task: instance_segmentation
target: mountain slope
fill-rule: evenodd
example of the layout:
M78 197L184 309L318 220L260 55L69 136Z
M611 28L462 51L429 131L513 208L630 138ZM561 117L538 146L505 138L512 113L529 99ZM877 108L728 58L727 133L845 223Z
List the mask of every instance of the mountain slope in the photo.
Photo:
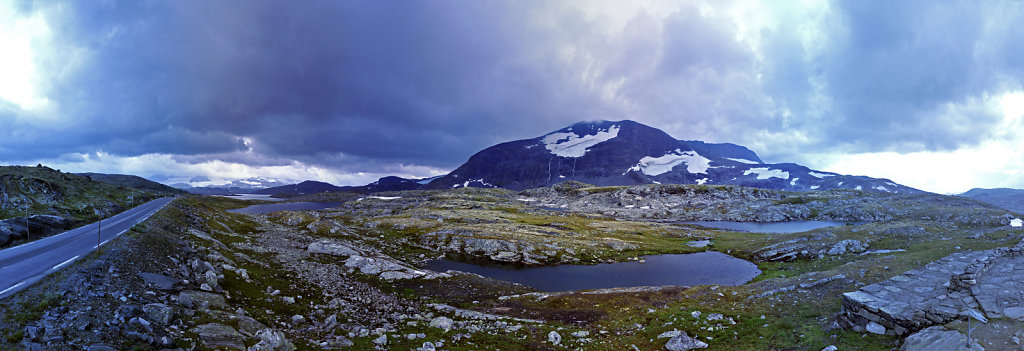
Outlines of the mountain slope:
M36 167L10 166L0 166L0 247L10 244L16 244L30 236L36 239L41 235L47 235L125 210L131 206L130 196L134 195L134 204L139 204L169 194L146 189L134 190L69 173L65 173L41 165ZM25 224L32 230L27 232Z
M490 147L475 154L464 164L449 174L429 183L426 187L434 189L465 187L499 187L519 190L550 185L568 180L574 180L597 185L626 185L660 183L693 184L727 184L772 189L792 190L845 189L899 193L915 193L920 191L888 180L815 171L803 166L790 163L766 164L751 150L735 144L715 144L698 141L677 140L660 130L632 121L612 121L581 122L536 138L507 142Z
M121 186L138 189L150 190L172 194L181 194L186 193L184 190L178 189L137 176L131 175L93 173L76 173L75 174L94 180L117 186Z
M1003 188L987 189L979 188L974 188L958 196L960 196L986 202L1003 208L1012 211L1019 213L1024 213L1024 190L1019 189Z
M328 192L345 191L345 188L323 182L307 180L300 183L268 188L253 192L256 194L275 195L279 194L300 195L307 194Z

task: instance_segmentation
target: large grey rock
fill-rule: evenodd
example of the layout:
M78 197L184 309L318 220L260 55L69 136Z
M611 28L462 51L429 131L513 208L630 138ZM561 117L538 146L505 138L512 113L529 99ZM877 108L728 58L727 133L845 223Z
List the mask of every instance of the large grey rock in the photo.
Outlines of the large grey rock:
M209 308L218 309L225 309L228 307L224 296L219 294L197 291L182 291L178 297L178 302L185 307L196 309L205 309Z
M857 253L864 252L868 247L867 245L858 240L849 239L836 242L827 252L828 255L842 255L848 253Z
M288 340L283 332L271 329L265 329L258 332L256 336L259 340L258 343L248 348L248 351L291 351L296 350L295 345Z
M160 325L169 325L174 317L174 309L162 303L152 303L143 306L142 309L149 319L152 320Z
M868 332L876 334L883 335L886 333L886 328L880 324L877 323L872 321L868 323L865 327L865 328Z
M371 275L376 275L386 271L400 271L406 269L406 267L384 259L365 257L357 255L351 255L345 262L345 267L358 268L361 273Z
M311 243L306 247L308 252L326 254L336 256L352 256L360 254L358 251L349 246L333 240L324 239Z
M260 331L267 328L267 326L252 318L247 316L238 315L234 317L237 321L238 331L243 334L249 336L254 336Z
M941 326L934 326L922 330L907 337L900 349L902 351L922 351L945 350L955 350L984 351L984 348L973 340L968 348L967 339L960 331L948 330Z
M430 325L432 327L445 330L446 331L451 330L453 327L454 321L449 318L441 316L442 317L436 317L431 320Z
M671 338L664 346L666 350L673 351L682 351L708 347L708 344L699 340L692 338L684 332L683 332Z
M548 335L548 341L553 344L558 345L559 345L562 339L561 335L555 331L551 331Z
M197 334L200 341L206 348L216 348L221 347L236 350L245 350L243 336L234 329L226 325L215 323L210 323L195 327L191 330Z
M161 290L173 290L175 285L178 281L177 279L166 276L161 274L144 272L139 274L145 283L154 287Z

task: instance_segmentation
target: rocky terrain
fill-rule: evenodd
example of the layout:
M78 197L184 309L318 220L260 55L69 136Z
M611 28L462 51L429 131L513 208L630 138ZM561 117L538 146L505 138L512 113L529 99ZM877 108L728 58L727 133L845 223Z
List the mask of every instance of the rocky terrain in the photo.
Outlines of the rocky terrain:
M123 211L133 204L142 203L156 198L176 194L173 189L137 189L106 183L83 176L62 172L41 165L34 167L10 166L0 167L0 248L18 244L56 233Z
M299 198L344 201L340 206L319 211L291 211L249 215L225 211L258 202L212 197L183 197L109 246L4 301L0 314L3 348L96 349L229 349L268 350L319 349L467 350L490 349L559 350L654 349L851 350L925 349L967 338L963 313L943 309L973 307L988 321L971 334L980 348L1016 349L1017 306L1024 306L1024 297L1002 291L1017 291L1017 246L1024 234L1009 224L1018 214L968 199L927 194L892 194L846 190L791 192L729 186L659 185L600 187L579 183L565 183L552 187L518 191L496 189L419 190L367 195L338 193L307 195ZM763 273L744 286L670 286L551 292L456 271L436 272L421 268L425 262L443 256L527 265L578 264L641 260L643 255L698 252L711 249L755 262ZM684 221L721 219L773 221L815 219L853 223L791 234L761 234L703 228Z

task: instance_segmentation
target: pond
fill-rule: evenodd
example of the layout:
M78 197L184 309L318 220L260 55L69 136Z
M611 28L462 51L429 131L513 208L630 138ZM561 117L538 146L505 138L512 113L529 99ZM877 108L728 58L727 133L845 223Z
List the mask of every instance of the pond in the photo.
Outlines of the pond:
M255 214L263 214L281 211L319 210L329 208L336 207L342 204L342 202L286 202L284 203L264 204L248 206L243 208L228 210L228 212L236 213Z
M715 284L720 285L740 285L749 281L762 272L751 262L713 251L692 254L670 254L646 256L646 263L628 262L586 265L528 266L508 264L476 264L445 259L429 261L424 268L436 271L456 270L478 274L489 278L519 283L547 292L620 287L677 285L686 286Z
M739 231L759 233L795 233L808 231L820 228L843 225L848 224L843 222L825 221L802 221L780 222L742 222L720 221L692 221L688 222L683 222L680 224L690 224L703 227Z

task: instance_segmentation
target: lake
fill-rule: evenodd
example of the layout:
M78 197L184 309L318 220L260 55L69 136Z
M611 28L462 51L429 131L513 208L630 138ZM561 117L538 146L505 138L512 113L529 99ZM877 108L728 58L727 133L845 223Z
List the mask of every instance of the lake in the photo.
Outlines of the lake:
M228 210L228 212L251 214L263 214L281 211L292 211L315 210L319 210L329 208L336 207L342 204L342 202L288 202L284 203L264 204L250 206L237 209Z
M792 233L803 232L826 227L843 225L847 224L843 222L825 221L802 221L780 222L742 222L720 221L692 221L690 222L682 222L682 224L690 224L710 228L759 233Z
M494 279L515 282L548 292L621 287L674 285L688 286L699 285L740 285L749 281L762 272L751 262L713 251L691 254L670 254L646 256L646 263L626 262L589 265L527 266L509 264L476 264L445 259L429 261L424 268L442 272L449 270L468 272Z
M276 198L270 197L273 195L253 194L237 194L233 195L214 195L238 200L254 200L277 201L283 201L287 199L282 198Z

